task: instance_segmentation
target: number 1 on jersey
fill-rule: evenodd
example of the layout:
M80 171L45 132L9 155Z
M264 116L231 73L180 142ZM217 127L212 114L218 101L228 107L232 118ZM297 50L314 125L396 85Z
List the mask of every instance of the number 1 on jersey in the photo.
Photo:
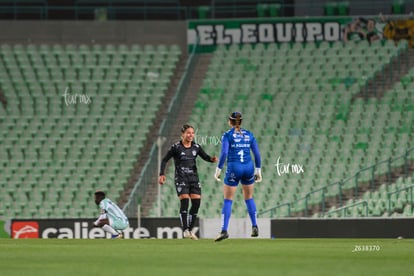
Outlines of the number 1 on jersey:
M237 153L240 157L240 162L244 162L244 152L245 151L241 150Z

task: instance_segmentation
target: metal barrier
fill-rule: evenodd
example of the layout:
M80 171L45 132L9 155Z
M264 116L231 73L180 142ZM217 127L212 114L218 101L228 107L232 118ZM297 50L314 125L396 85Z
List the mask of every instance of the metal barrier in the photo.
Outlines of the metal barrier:
M154 183L154 175L158 175L159 166L158 149L157 141L153 143L150 152L149 157L143 168L139 177L129 197L128 201L123 208L123 209L127 216L135 216L137 212L137 207L140 203L146 189L151 183ZM188 87L190 80L189 73L193 71L198 57L196 54L196 48L195 46L187 61L186 66L174 96L170 103L167 114L162 123L158 135L160 137L164 137L169 133L171 126L176 119L176 115L179 111L180 106L182 102L182 96Z
M276 206L272 208L259 212L258 212L257 216L262 216L263 214L270 213L270 218L273 218L273 216L277 211L279 209L282 207L287 206L288 210L287 215L289 217L291 213L291 204L289 201L288 203L284 203Z
M337 197L340 204L344 201L344 191L349 191L353 197L357 197L362 184L363 183L369 183L369 187L372 191L377 177L381 176L385 177L385 182L387 185L391 184L391 177L393 169L393 165L403 159L404 161L402 167L395 166L402 170L402 175L407 176L409 171L408 169L410 165L414 160L414 148L410 148L402 155L378 162L372 166L360 170L352 176L338 182L326 185L308 193L303 197L295 201L281 204L258 213L260 216L266 213L277 214L277 210L286 205L289 205L289 210L303 210L305 218L308 216L311 205L309 202L311 197L318 194L323 200L321 203L321 212L326 213L325 199L329 190L337 187L337 192L331 194ZM381 170L382 174L377 174L376 172L380 166L386 164L386 170ZM363 178L363 182L360 181L364 172L368 172L371 177L369 178ZM303 200L304 204L304 210L298 207ZM287 215L291 217L291 212Z
M135 217L137 213L137 206L141 204L141 200L144 195L145 190L148 185L153 182L152 179L154 170L157 166L157 152L156 147L157 149L156 143L154 143L151 148L148 160L147 160L133 189L126 204L124 205L123 210L128 217Z
M367 218L368 214L368 202L364 200L363 201L359 201L345 206L339 208L325 213L325 216L335 213L343 211L342 217L347 217L347 213L346 212L349 208L354 207L360 205L364 205L365 209L365 215Z
M403 188L398 189L394 191L390 192L387 193L388 199L388 214L391 214L392 210L392 202L391 195L399 193L403 191L410 191L410 198L411 212L412 212L414 207L413 205L414 203L413 198L413 194L414 184Z
M169 133L172 125L176 118L175 114L177 114L181 105L183 97L182 96L187 89L191 80L190 75L189 77L189 72L193 72L198 59L198 55L196 53L197 45L193 49L187 61L182 78L180 80L178 86L177 91L170 103L168 109L166 118L163 121L161 125L160 130L158 134L159 136L164 137Z

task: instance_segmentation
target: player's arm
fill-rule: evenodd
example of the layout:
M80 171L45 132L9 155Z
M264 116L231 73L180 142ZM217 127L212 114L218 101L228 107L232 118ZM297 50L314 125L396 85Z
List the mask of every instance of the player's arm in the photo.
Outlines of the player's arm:
M106 220L107 217L106 216L105 210L101 209L101 213L97 220L93 223L94 227L101 227L101 222Z
M215 156L212 157L206 153L200 145L198 145L199 147L199 153L198 153L202 159L208 162L212 162L213 163L217 162L218 158Z
M221 152L219 160L214 177L217 181L221 181L220 178L220 174L225 162L226 158L228 154L229 147L229 143L228 138L224 135L223 134L222 141L222 145Z
M174 154L174 145L173 147L172 145L166 154L161 161L159 176L159 184L163 185L166 179L165 174L165 169L168 162L173 156Z
M343 32L343 40L344 42L348 42L348 38L349 28L350 28L349 23L345 28Z
M251 145L251 149L253 153L255 161L255 176L256 182L260 182L262 181L261 168L261 157L258 145L255 138L253 137Z

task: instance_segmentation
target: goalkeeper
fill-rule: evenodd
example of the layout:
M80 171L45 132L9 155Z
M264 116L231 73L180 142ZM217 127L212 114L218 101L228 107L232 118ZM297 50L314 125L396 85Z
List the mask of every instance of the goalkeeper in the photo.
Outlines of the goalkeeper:
M223 134L222 139L222 149L218 165L214 176L216 180L220 181L220 174L227 157L227 168L224 180L223 192L224 194L224 203L222 209L222 227L221 232L215 241L220 241L229 237L227 232L232 209L232 205L237 186L241 181L243 194L248 213L252 224L252 237L257 237L259 233L257 222L256 206L253 198L254 182L262 182L261 169L261 159L259 149L254 135L249 131L240 127L242 120L242 114L239 112L233 112L229 117L229 124L232 128ZM254 165L249 151L252 151L254 156Z

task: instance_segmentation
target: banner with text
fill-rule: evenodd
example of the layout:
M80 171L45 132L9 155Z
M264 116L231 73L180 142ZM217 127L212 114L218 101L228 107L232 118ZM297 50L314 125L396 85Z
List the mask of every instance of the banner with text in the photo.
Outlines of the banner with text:
M355 42L367 40L370 43L376 40L389 39L397 42L402 39L409 41L410 48L414 46L414 20L406 19L378 17L364 17L294 18L254 19L226 20L194 20L188 22L187 31L187 44L190 52L198 41L197 52L212 52L220 45L270 43L305 42L315 42L328 41L326 42L342 41L346 42L351 40Z
M94 219L38 219L18 220L16 219L11 221L10 229L11 237L15 239L24 238L42 238L46 239L50 238L67 239L87 239L110 238L110 234L105 232L102 228L93 228ZM182 239L182 230L180 226L180 222L178 218L142 218L140 227L138 229L137 219L129 219L130 226L123 231L124 239L152 238L165 239ZM196 227L192 230L198 235L199 228ZM198 222L195 224L198 226Z
M332 18L328 19L320 18L314 18L308 19L304 18L288 19L257 19L235 20L224 20L216 21L212 20L192 21L188 21L187 38L189 52L197 42L197 36L199 40L198 52L209 52L214 51L215 47L219 45L262 43L303 42L326 41L336 41L341 40L343 25L352 21L352 18Z

